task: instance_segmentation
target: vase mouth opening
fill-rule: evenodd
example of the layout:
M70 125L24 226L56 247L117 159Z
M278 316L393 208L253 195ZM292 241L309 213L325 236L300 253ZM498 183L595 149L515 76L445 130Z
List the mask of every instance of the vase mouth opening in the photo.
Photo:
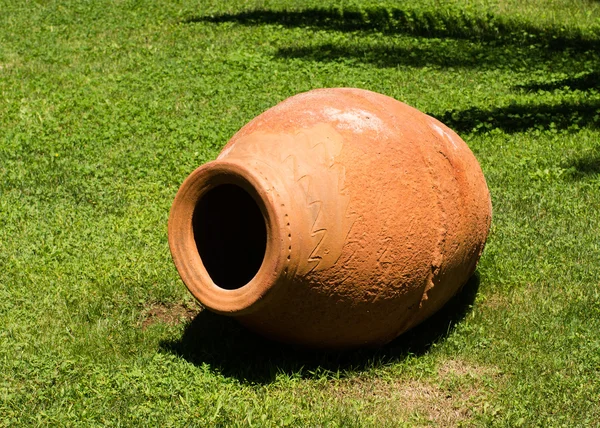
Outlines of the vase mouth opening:
M169 244L173 260L182 279L192 294L207 308L220 313L239 313L251 311L254 305L265 296L283 272L282 266L285 261L282 250L282 219L273 195L272 184L264 175L238 162L217 160L204 165L194 171L183 183L176 196L171 209L168 228Z
M204 193L196 203L192 218L192 225L195 244L204 268L214 284L218 287L227 290L239 289L247 285L256 275L259 271L265 256L267 241L267 221L254 197L242 187L237 184L228 183L217 185Z

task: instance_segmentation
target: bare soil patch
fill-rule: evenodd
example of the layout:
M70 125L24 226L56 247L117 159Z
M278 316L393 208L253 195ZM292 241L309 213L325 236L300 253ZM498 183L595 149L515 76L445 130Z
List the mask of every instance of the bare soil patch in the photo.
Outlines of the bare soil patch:
M141 324L141 328L145 329L154 324L159 323L164 323L170 325L175 325L191 321L203 309L199 306L187 305L185 303L173 304L156 303L149 306L143 313Z

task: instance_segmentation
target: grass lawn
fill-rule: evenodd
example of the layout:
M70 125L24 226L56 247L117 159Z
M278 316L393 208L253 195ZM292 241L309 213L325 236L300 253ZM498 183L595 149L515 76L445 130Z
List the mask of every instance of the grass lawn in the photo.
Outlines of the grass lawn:
M534 426L591 426L600 424L600 2L589 0L316 1L308 0L175 0L24 1L0 0L0 425L235 426L446 426L465 425ZM179 278L168 251L166 228L170 205L181 181L197 166L213 159L233 133L257 114L290 96L316 87L360 87L392 96L442 120L462 136L479 159L491 192L494 209L492 230L476 275L443 312L384 348L343 353L302 352L266 342L226 319L201 311Z

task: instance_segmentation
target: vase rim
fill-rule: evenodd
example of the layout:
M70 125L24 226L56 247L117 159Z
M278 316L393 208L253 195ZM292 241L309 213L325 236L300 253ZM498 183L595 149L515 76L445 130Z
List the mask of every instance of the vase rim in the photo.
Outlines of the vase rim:
M280 278L288 273L288 269L285 265L289 260L283 247L283 225L290 220L279 208L282 204L277 199L281 192L274 190L273 180L269 180L263 171L256 170L247 164L229 160L215 160L198 168L188 176L179 189L172 205L168 226L168 237L171 254L175 265L183 281L189 290L204 306L213 311L225 314L243 314L252 312ZM260 210L266 228L266 243L262 262L256 273L246 284L230 289L217 285L206 268L196 243L193 221L194 213L199 201L212 190L223 185L233 185L242 189L251 197ZM236 268L235 261L231 261L231 270Z

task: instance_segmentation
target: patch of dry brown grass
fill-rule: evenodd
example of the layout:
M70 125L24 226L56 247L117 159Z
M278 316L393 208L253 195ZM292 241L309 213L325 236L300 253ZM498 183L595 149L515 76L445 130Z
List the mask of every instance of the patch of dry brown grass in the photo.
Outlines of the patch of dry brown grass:
M452 360L444 363L437 369L437 376L420 379L410 379L388 380L364 377L335 381L326 388L325 396L329 396L340 407L359 407L360 411L371 415L374 424L386 426L408 423L412 426L437 426L452 427L468 425L474 413L481 409L489 392L489 382L484 381L498 377L500 372L494 368L475 365L461 360Z

